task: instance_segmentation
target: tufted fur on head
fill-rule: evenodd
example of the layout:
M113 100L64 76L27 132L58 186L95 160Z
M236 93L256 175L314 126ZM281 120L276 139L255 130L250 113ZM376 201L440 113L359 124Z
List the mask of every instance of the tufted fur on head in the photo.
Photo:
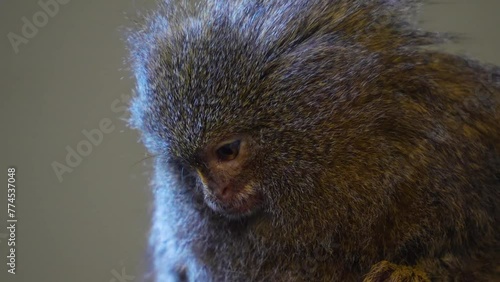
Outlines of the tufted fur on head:
M137 84L137 94L131 104L131 126L141 131L143 142L150 152L158 157L155 162L153 224L150 241L154 276L157 281L408 281L492 281L499 278L500 235L500 72L497 67L484 65L469 59L423 48L441 41L441 36L420 30L413 24L412 16L419 1L401 0L317 0L229 1L216 0L191 3L181 1L165 1L129 34L130 62ZM198 156L208 146L234 134L249 136L251 152L238 177L264 196L257 212L236 219L224 216L208 207L195 169L207 166Z

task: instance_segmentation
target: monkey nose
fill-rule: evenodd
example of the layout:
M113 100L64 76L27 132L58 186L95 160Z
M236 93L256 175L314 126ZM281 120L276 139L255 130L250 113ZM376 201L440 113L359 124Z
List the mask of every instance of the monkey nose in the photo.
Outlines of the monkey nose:
M223 202L228 202L232 200L238 192L230 185L225 185L221 186L215 185L213 186L209 187L211 194L220 201Z

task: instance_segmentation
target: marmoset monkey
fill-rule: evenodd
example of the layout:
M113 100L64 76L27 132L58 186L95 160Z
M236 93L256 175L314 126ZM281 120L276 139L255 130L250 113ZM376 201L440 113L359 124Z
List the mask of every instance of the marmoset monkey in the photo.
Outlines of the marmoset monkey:
M226 0L191 3L165 2L128 36L132 69L137 82L137 93L131 104L131 125L140 130L143 143L155 157L153 223L150 240L154 280L163 281L500 281L500 69L427 47L442 41L442 36L417 29L410 18L418 1L404 0Z

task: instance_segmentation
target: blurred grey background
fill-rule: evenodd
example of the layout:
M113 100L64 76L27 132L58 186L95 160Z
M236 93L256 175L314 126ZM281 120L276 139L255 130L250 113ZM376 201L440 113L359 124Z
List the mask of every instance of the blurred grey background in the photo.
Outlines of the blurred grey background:
M1 166L0 215L0 281L83 281L111 282L140 281L144 268L145 249L149 223L150 197L148 188L150 161L141 162L146 153L138 142L138 135L127 128L123 120L124 110L131 93L133 82L123 63L126 54L120 29L128 24L127 17L135 18L138 11L153 7L154 1L138 0L79 1L73 0L44 0L38 1L0 0L0 151ZM423 6L419 17L423 28L435 31L447 31L463 34L463 40L458 44L447 44L447 49L491 63L500 64L500 0L436 0ZM7 274L7 167L16 167L17 191L15 204L18 222L16 228L16 275ZM44 3L59 3L44 9Z

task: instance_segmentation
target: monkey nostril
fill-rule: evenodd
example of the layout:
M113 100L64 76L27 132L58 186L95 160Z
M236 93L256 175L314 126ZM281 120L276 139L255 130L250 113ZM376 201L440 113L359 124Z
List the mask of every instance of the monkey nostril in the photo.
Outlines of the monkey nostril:
M224 187L221 191L221 193L220 193L222 197L224 197L228 194L229 190L230 190L228 186Z
M237 140L230 143L225 144L221 146L216 150L216 154L220 161L229 161L234 159L238 156L240 148L240 146L241 141Z

